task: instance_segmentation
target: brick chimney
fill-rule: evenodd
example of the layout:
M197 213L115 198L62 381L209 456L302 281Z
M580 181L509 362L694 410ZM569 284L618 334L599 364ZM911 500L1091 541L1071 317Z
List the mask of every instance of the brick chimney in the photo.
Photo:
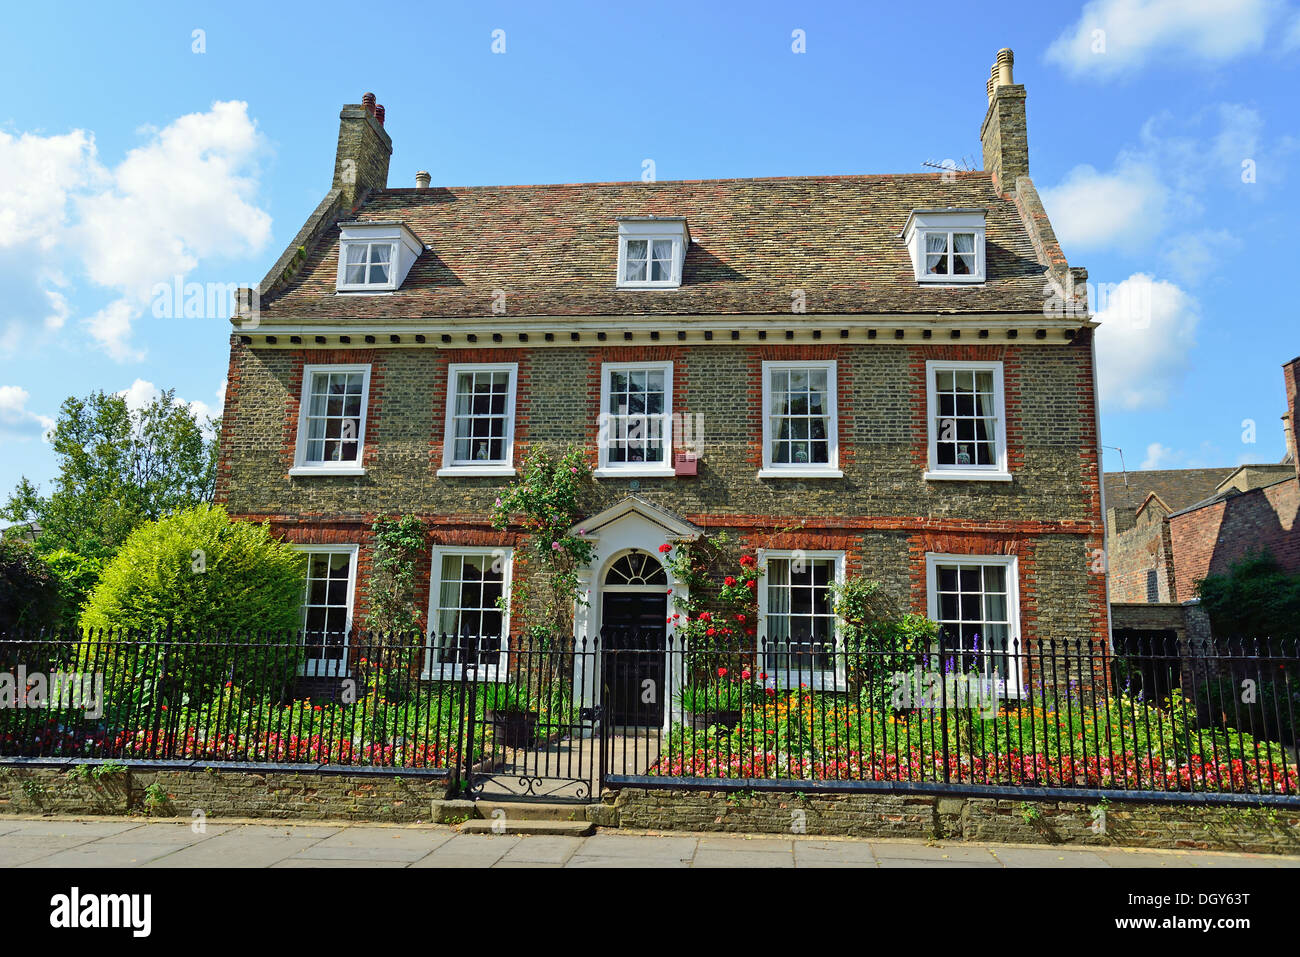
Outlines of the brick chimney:
M384 108L376 104L374 93L366 93L361 104L346 104L341 111L333 186L343 189L344 209L349 211L356 206L367 191L386 189L390 158L392 153L392 142L384 127Z
M987 82L988 109L981 130L984 169L992 173L997 188L1005 194L1016 190L1016 178L1029 174L1026 115L1026 93L1023 85L1014 83L1013 76L1014 55L1010 49L1005 48L999 51Z
M1287 453L1297 472L1297 477L1300 478L1300 441L1298 441L1297 420L1297 394L1300 389L1300 355L1283 365L1287 406L1287 411L1283 416Z

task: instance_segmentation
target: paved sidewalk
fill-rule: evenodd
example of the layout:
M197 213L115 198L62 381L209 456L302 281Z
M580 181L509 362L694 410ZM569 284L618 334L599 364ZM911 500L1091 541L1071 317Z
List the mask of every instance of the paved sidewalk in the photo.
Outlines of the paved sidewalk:
M1187 851L1165 851L882 840L601 831L589 837L465 835L450 827L433 825L402 826L241 823L209 823L203 833L194 833L189 823L111 819L0 819L0 867L640 867L1020 867L1024 866L1158 868L1300 867L1300 857Z

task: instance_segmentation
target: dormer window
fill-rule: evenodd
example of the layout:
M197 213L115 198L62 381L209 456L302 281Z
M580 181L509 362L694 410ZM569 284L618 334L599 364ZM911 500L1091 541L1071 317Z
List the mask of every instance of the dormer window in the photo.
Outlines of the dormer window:
M914 210L909 216L901 237L907 245L917 282L949 284L980 282L985 280L985 210L948 208L937 210Z
M685 218L627 217L619 219L618 284L619 288L675 288L680 286L685 253L690 241Z
M410 268L423 250L423 245L405 225L399 222L353 222L341 224L340 251L337 290L341 292L387 292L399 289Z

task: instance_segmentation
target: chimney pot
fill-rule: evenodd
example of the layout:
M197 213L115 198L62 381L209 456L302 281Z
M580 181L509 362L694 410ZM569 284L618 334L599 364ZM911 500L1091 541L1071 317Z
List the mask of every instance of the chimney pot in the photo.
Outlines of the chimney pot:
M431 184L431 176L429 172L421 170L417 172L415 177L417 189L428 189Z
M385 116L385 109L383 105L376 105L374 108L374 114L376 119L380 126L384 126Z
M363 95L362 104L366 112L373 114L375 112L376 100L375 94L372 92L368 92Z
M1013 76L1013 71L1014 55L1012 50L1008 48L1004 48L998 51L996 60L999 76L999 84L1011 85L1014 83Z

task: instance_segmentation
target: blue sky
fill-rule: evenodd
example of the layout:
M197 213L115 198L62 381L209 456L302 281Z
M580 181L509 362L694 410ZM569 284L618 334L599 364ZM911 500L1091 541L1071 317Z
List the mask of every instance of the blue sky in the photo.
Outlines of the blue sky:
M1103 0L1091 3L1003 3L996 18L958 1L916 5L839 3L474 5L388 4L365 23L365 5L174 4L29 4L9 10L0 128L0 441L0 495L22 476L48 484L56 463L42 437L64 397L101 388L141 401L169 387L201 411L219 412L230 326L223 318L157 318L149 294L158 281L256 284L330 185L339 106L375 90L395 143L389 183L412 186L415 170L429 169L435 185L633 180L651 158L659 179L921 171L923 162L971 159L978 167L987 70L1000 46L1014 48L1016 80L1027 85L1031 169L1071 263L1087 266L1099 292L1104 444L1123 448L1128 468L1224 465L1281 459L1282 363L1300 352L1292 284L1300 163L1300 8L1278 0ZM504 31L505 53L492 52L496 30ZM803 31L806 52L794 53L794 31Z

